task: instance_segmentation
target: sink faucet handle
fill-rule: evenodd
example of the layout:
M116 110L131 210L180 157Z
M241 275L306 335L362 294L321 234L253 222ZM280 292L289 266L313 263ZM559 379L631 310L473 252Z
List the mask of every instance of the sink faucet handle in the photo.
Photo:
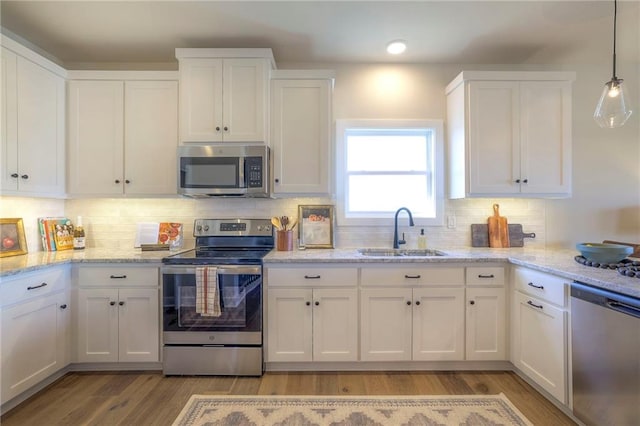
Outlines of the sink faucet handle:
M405 235L404 231L402 234L402 238L398 241L398 245L406 244Z

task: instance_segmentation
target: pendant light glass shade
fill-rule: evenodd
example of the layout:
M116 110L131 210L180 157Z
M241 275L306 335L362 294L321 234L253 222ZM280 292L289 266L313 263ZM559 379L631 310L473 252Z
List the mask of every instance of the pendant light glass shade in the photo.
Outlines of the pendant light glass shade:
M602 94L599 100L593 117L600 127L605 128L615 128L624 125L632 113L626 102L624 80L613 77L610 81L605 84Z
M613 128L623 126L631 115L632 111L626 101L623 79L619 79L616 75L616 41L617 19L617 0L614 0L614 14L613 37L613 68L612 79L606 83L594 113L594 118L598 125L603 128Z

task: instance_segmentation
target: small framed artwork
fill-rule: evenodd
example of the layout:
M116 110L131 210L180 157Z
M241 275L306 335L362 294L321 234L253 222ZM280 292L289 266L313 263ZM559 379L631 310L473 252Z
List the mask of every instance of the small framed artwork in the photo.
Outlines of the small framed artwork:
M300 245L309 248L334 248L333 226L334 218L334 205L299 205L298 209L299 231Z
M2 218L0 221L0 258L4 257L20 255L27 253L27 248L22 218Z

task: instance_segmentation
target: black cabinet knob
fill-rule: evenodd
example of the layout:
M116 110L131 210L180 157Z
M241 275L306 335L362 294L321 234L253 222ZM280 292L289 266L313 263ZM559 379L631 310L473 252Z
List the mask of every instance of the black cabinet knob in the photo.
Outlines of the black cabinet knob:
M126 185L127 184L130 184L131 183L130 180L126 179L128 180L125 180Z
M411 301L406 301L406 303L409 307L412 303Z
M60 310L61 309L63 310L67 308L67 304L63 304L60 306Z
M10 176L13 178L18 178L19 176L19 174L17 173L12 173Z
M110 301L109 304L111 306L113 306L117 303L114 301Z
M526 183L524 184L528 183L528 179L524 179L523 182L524 183Z
M306 303L306 306L310 306L311 304L311 302L310 301L306 301L305 305Z
M218 125L215 129L216 131L220 131L220 127Z
M319 301L316 301L314 302L315 306L319 306L320 305Z
M277 178L275 178L275 183L279 183L281 181Z
M117 178L115 181L116 184L119 184L120 182L119 178L118 180Z
M124 306L125 304L125 302L124 301L120 301L119 304L120 306Z
M469 305L474 305L475 303L474 299L473 301L472 299L469 303L471 304Z
M416 301L415 304L419 306L421 303L420 301Z
M223 129L224 131L228 131L228 127L226 125Z
M519 183L522 181L520 179L516 179L515 182L515 183Z
M25 180L26 180L30 177L26 174L22 174L24 175L21 175L21 178Z

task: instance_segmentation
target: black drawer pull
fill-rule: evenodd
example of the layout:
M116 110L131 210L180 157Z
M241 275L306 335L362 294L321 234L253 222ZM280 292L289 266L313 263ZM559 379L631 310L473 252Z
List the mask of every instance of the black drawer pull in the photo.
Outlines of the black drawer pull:
M319 279L322 277L319 275L315 275L311 276L309 275L305 275L304 278L307 279Z
M126 279L127 277L127 275L111 275L110 278L113 279Z
M486 279L495 278L494 274L485 275L481 274L479 274L478 277L479 278L485 279L486 277Z
M544 286L540 285L536 285L531 282L530 283L529 281L528 286L538 289L543 290L544 288Z
M417 279L421 278L421 275L406 275L405 273L405 278L408 279Z
M35 286L31 286L27 287L27 290L32 290L40 288L42 288L48 285L46 282L44 282L39 285Z
M542 305L538 305L534 304L530 299L528 302L527 300L527 304L531 306L539 309L543 309L543 306Z

